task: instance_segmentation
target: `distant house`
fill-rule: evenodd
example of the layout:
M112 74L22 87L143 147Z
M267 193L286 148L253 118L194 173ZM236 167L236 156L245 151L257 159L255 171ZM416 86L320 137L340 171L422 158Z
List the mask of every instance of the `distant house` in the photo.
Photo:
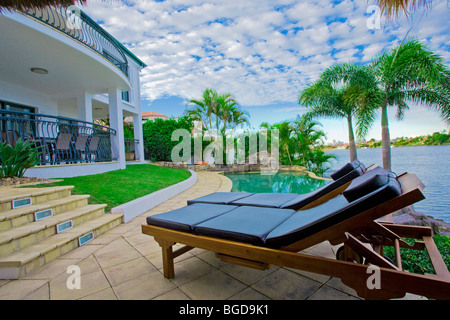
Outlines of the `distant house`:
M166 116L166 115L152 111L148 111L150 112L142 112L141 115L142 121L143 123L149 120L152 120L160 118L161 119L166 119L170 118ZM133 117L126 117L124 120L125 123L129 123L133 122Z
M146 120L162 119L166 119L170 118L166 116L166 115L152 111L147 111L149 112L142 112L142 118L143 122L148 121Z

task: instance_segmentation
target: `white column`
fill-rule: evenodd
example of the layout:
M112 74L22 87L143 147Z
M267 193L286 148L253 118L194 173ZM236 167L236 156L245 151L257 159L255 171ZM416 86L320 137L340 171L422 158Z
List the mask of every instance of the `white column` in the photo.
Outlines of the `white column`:
M109 88L109 113L110 127L116 131L116 135L111 137L112 150L113 154L117 156L120 164L120 169L125 169L126 165L125 156L124 133L123 122L123 114L121 98L121 91L117 88Z
M77 97L78 117L79 120L82 120L88 122L93 122L92 101L92 94L85 92L83 94Z
M134 137L140 141L136 147L137 148L136 153L136 159L139 159L140 161L144 161L144 145L143 136L142 119L142 115L140 114L139 115L135 115L134 114L133 119Z

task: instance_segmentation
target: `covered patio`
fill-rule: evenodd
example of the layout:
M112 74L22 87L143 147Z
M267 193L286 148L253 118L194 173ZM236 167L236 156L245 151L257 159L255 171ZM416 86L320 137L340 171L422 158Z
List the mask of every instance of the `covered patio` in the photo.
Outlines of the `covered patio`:
M80 10L73 11L75 7L52 7L41 10L31 9L14 12L7 11L0 15L0 29L9 31L0 33L0 55L2 59L0 66L0 122L1 140L14 145L19 138L32 142L42 152L39 165L40 173L33 169L26 173L39 177L51 178L53 173L61 177L72 176L71 170L44 170L46 166L77 165L85 167L85 172L79 171L83 175L125 168L126 152L133 152L132 160L143 160L143 147L139 73L146 65L135 56L118 41ZM134 140L125 140L123 122L124 116L133 118Z

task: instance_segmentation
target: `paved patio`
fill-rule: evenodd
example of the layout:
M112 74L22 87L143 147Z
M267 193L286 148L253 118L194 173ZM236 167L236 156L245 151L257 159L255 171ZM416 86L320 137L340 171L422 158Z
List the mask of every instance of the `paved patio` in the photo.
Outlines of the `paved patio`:
M338 279L316 274L276 266L264 271L256 270L225 263L215 258L214 253L198 249L192 250L176 259L175 269L176 277L171 280L165 279L162 273L162 263L159 245L149 236L141 234L141 227L147 216L160 213L185 206L187 200L218 191L231 191L231 181L220 174L209 172L198 172L198 181L193 187L130 221L111 230L83 246L72 251L56 259L19 280L0 280L0 300L12 299L73 300L77 299L102 300L172 300L176 299L195 300L212 299L249 300L348 300L360 299L353 290L347 287ZM80 289L69 289L67 284L71 282L72 273L67 272L68 266L77 265L81 273ZM308 249L308 253L334 257L334 249L327 242ZM419 299L420 297L409 295L408 299Z

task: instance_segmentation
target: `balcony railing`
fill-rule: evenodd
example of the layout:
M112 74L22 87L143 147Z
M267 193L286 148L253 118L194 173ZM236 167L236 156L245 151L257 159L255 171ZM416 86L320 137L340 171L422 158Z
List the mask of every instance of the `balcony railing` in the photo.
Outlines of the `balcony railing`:
M65 34L92 49L112 63L128 77L128 63L124 52L115 39L110 35L81 10L75 6L63 7L65 6L57 6L44 9L28 9L21 12Z
M34 146L39 147L40 155L40 165L99 162L118 160L118 155L117 148L112 143L111 136L116 135L116 131L108 127L93 123L81 121L76 119L24 112L20 112L0 110L0 123L1 141L14 146L19 138L32 142Z

